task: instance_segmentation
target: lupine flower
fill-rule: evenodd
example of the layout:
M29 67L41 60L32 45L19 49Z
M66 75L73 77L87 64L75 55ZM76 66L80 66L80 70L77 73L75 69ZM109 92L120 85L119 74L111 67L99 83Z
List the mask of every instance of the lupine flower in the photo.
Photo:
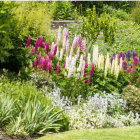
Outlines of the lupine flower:
M88 59L87 57L88 65L92 64L91 63L90 57L91 55L89 52L88 54Z
M115 59L115 51L113 54L113 58Z
M92 76L94 69L94 64L92 64L92 67L90 72L90 76Z
M120 60L121 56L119 53L118 58L118 64L120 64Z
M133 65L135 65L136 66L138 62L138 57L136 56L135 55Z
M41 58L42 58L41 53L42 52L39 53L38 62L40 62Z
M66 56L68 56L69 50L69 41L67 39L66 44Z
M122 70L122 63L123 65L122 56L120 59L120 70Z
M30 44L30 41L31 39L29 35L27 42L27 44L26 48L29 48Z
M37 54L38 54L39 56L40 52L38 48Z
M130 66L129 69L128 68L127 73L130 72L132 73L135 72L133 69L132 70Z
M45 42L44 47L46 53L48 53L49 49L49 42Z
M73 52L73 47L71 47L70 57L71 56L72 58Z
M34 62L34 70L38 69L37 68L37 59L35 57Z
M121 58L123 54L121 53L123 52L120 52Z
M56 42L57 46L59 46L59 44L61 37L61 27L59 26L57 39L57 44Z
M55 46L54 42L52 42L51 51L52 52L54 52L54 48Z
M78 43L79 47L82 47L82 37L80 35L78 38Z
M53 58L53 54L54 53L50 52L49 57L50 60L54 59Z
M63 50L65 50L66 42L66 38L64 36L63 38Z
M47 69L50 73L52 69L52 65L51 62L48 62Z
M59 49L57 47L56 57L59 58Z
M85 69L88 67L88 63L86 61L85 65Z
M86 74L85 72L83 76L87 76L87 72Z
M127 70L127 62L125 61L123 61L123 69L126 70Z
M88 83L88 79L87 78L84 82L84 83Z
M130 61L129 66L131 67L132 66Z
M57 45L55 45L54 52L53 56L54 55L56 55L57 51Z
M83 41L80 48L81 51L85 52L86 48L86 41Z
M38 40L37 38L35 45L35 52L37 50L38 46Z
M77 44L77 37L75 35L72 45L72 47L75 48Z
M93 50L93 55L92 62L95 64L99 63L98 62L98 45L93 45L94 49Z
M122 59L123 60L125 60L125 54L123 52Z
M84 51L83 60L86 60L86 53Z
M59 62L56 67L56 74L59 74L59 67L60 69Z
M39 47L42 48L43 44L43 37L41 36L39 40Z
M63 67L64 69L66 65L66 60Z
M30 56L32 56L32 50L30 53Z
M34 52L35 52L35 50L33 46L31 51Z
M129 61L130 57L130 52L129 50L126 54L126 59L128 59Z
M63 49L61 47L60 56L60 60L62 60L63 56Z
M111 59L111 64L112 66L113 57Z
M137 56L135 49L133 51L133 60L135 56Z

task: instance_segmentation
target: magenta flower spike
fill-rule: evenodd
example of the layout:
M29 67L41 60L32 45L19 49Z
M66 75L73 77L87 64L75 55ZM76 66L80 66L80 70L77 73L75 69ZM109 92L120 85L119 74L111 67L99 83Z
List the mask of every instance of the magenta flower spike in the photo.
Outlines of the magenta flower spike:
M40 53L39 49L38 48L37 55L41 54Z
M49 57L50 60L54 59L53 58L53 54L54 53L50 52Z
M41 53L42 52L39 53L38 61L40 64L41 57L42 59Z
M54 52L53 56L54 55L56 55L57 49L57 45L55 45Z
M92 76L94 69L94 64L92 64L92 67L90 72L90 76Z
M85 65L85 69L88 67L88 63L86 61Z
M56 74L59 74L59 67L60 69L59 62L56 67Z
M43 37L41 36L39 40L39 47L42 48L43 44Z
M83 76L87 76L87 72L86 74L85 72Z
M45 52L46 53L48 53L49 49L49 42L45 42L44 46Z
M34 70L38 69L37 68L37 59L35 57L34 62Z
M34 52L35 52L35 48L33 46L31 51Z
M64 69L66 65L66 60L63 67Z
M38 45L38 40L37 38L35 45L35 51L37 51Z
M27 44L26 48L29 48L30 44L30 41L31 39L29 35L27 42Z
M32 50L30 53L30 56L32 56Z
M52 69L52 65L51 62L48 62L47 69L50 73Z
M87 78L84 82L84 83L88 83L88 79Z

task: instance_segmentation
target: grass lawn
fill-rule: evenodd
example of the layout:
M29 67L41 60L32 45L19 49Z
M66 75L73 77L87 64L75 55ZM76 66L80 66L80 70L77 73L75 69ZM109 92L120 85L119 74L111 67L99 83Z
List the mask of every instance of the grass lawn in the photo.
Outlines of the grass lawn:
M82 130L73 130L62 133L53 134L49 134L45 136L38 139L39 140L140 140L140 126L135 126L133 127L114 128L104 129Z

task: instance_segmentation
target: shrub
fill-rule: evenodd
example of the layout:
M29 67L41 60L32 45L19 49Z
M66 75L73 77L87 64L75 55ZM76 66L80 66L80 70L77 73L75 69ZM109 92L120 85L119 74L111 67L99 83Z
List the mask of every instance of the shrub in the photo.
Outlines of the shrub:
M123 100L124 98L127 102L127 107L128 107L126 111L131 111L135 113L139 113L140 115L140 89L132 85L129 85L125 88L124 89L122 94Z
M138 23L139 25L140 23L140 14L139 16L140 8L140 4L139 2L133 10L132 9L131 16L132 20Z
M74 19L73 11L72 6L73 6L71 2L69 1L54 1L52 5L53 11L53 19L56 20L70 20Z

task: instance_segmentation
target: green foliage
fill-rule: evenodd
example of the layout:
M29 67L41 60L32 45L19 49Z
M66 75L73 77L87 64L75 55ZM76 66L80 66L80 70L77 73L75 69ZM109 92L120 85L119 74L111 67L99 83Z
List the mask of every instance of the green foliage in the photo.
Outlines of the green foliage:
M54 1L52 5L53 11L53 19L56 20L69 20L74 19L73 10L72 6L73 8L73 6L71 2L69 1Z
M26 37L30 35L35 37L35 38L42 35L45 36L49 36L50 34L51 16L51 12L49 8L49 3L47 2L16 2L15 5L16 5L14 9L13 8L14 18L18 20L17 27L20 33L20 34L19 38L23 39L23 37Z
M132 20L139 24L140 24L140 14L139 16L140 9L140 5L139 2L133 10L132 9L131 16Z
M15 135L24 136L38 134L43 134L48 132L49 131L57 131L62 130L60 131L68 130L69 128L69 120L67 116L62 112L64 111L60 109L57 107L52 106L52 102L49 98L45 97L44 96L44 92L40 90L37 90L36 87L31 85L30 82L26 82L14 81L10 82L4 75L0 79L0 98L0 128L5 127L6 124L6 132L10 135Z
M106 5L104 5L102 9L102 12L105 13L112 15L110 16L115 16L117 18L122 20L123 21L127 21L129 19L129 15L126 13L128 12L126 12L121 9L119 9L117 10L110 6Z
M130 85L129 85L125 88L124 89L122 95L122 97L126 100L127 104L127 111L131 111L135 113L140 113L140 89L134 86Z

